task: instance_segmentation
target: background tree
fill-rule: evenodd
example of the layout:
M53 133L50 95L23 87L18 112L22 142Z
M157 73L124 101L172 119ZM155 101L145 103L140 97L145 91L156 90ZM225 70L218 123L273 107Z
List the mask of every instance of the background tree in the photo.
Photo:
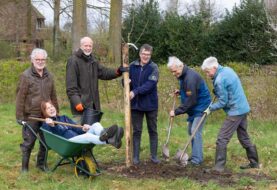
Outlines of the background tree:
M86 5L86 0L76 0L74 1L73 2L73 17L72 34L72 51L73 51L79 48L80 44L80 38L87 35L87 24Z
M53 34L53 56L55 60L59 54L60 50L59 47L60 49L60 0L54 0L54 17Z
M110 63L115 63L116 65L120 65L121 63L121 32L122 12L122 0L111 0L110 20L109 31L109 46L108 59Z
M32 39L32 5L31 0L28 0L26 1L27 5L27 14L26 27L27 25L26 30L26 31L27 37L26 35L27 43L31 43Z
M153 60L157 59L157 54L156 50L158 46L161 42L159 40L160 25L162 20L161 14L159 11L159 5L157 1L153 0L149 0L147 3L143 1L138 4L134 5L127 10L128 16L124 18L122 32L124 41L129 42L135 43L139 48L143 43L148 43L154 47L153 56ZM138 57L137 52L133 52L131 49L129 56L131 61L132 60Z
M263 7L263 3L258 0L244 0L239 7L235 7L232 14L228 13L225 17L223 21L216 26L213 33L208 37L212 40L209 41L210 53L217 56L222 60L227 61L236 61L252 63L263 64L270 64L276 62L276 47L274 47L274 40L276 43L276 33L272 29L269 24L267 20L266 13Z

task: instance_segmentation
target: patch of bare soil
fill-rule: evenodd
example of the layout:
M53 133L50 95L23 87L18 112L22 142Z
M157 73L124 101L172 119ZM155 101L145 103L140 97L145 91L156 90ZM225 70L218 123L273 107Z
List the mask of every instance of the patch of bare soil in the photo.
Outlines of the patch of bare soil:
M171 163L163 162L159 164L154 164L149 161L145 161L136 166L132 166L128 168L126 167L125 163L101 163L100 168L106 172L112 174L120 175L129 178L136 178L141 179L145 178L150 179L171 179L173 180L177 178L181 178L185 177L198 182L204 184L211 180L216 183L222 186L232 186L236 184L239 180L239 179L243 177L247 177L251 178L256 181L265 180L273 180L271 177L264 174L257 170L255 172L248 170L247 172L239 173L232 173L231 171L227 171L221 174L213 172L209 172L205 171L210 167L204 166L192 166L188 165L184 167L176 164Z

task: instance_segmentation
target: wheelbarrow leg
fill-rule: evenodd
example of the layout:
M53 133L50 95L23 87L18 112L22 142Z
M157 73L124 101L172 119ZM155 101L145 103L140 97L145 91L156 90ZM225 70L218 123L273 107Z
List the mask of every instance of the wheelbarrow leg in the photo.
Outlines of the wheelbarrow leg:
M73 162L65 158L61 158L56 164L52 170L50 171L54 172L57 168L57 167L61 165L62 161L67 160L71 163Z

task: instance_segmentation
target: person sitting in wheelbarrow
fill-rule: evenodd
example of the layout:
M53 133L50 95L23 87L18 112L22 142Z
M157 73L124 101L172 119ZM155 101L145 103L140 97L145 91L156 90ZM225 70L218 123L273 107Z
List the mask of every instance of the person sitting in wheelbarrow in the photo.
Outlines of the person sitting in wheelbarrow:
M81 143L105 144L110 144L119 149L122 144L121 138L122 139L124 132L123 128L116 125L112 125L111 127L104 129L101 124L97 122L91 125L84 124L82 128L73 127L59 124L54 124L54 121L64 122L65 123L76 124L74 121L65 115L59 116L54 106L51 101L41 102L41 108L42 114L45 119L45 123L44 121L42 127L43 128L55 134L61 136L67 139L72 142Z

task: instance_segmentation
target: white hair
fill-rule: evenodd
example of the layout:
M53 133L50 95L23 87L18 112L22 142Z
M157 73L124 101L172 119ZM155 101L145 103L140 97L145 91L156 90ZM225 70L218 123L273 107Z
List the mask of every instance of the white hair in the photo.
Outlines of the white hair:
M219 64L217 59L216 58L211 56L212 57L209 57L204 60L202 65L201 68L203 70L214 68L214 67L217 68Z
M45 59L46 59L48 55L47 54L46 50L40 48L37 48L33 49L30 56L32 62L38 54L43 54Z
M178 58L174 56L170 56L168 59L167 67L170 68L173 66L175 66L179 67L184 65L184 63L178 59Z
M86 36L84 38L83 36L80 40L80 45L81 45L87 41L89 41L87 40L91 41L91 43L93 43L92 39L90 37Z

